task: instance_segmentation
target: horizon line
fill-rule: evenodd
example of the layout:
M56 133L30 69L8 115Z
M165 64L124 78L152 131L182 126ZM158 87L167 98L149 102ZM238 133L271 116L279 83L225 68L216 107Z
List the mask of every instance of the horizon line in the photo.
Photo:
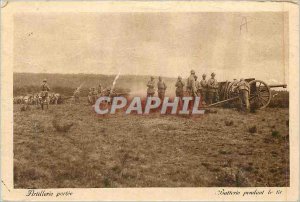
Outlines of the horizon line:
M44 72L46 73L38 72L13 72L13 74L42 74L52 74L69 75L95 75L110 76L114 76L118 75L118 73L114 74L108 74L92 73L54 73ZM159 77L159 75L151 74L152 75L148 74L149 75L143 74L136 75L134 74L120 74L121 77L121 75L126 76L143 76L148 77L155 76ZM160 75L161 77L166 78L178 78L176 77L164 76Z

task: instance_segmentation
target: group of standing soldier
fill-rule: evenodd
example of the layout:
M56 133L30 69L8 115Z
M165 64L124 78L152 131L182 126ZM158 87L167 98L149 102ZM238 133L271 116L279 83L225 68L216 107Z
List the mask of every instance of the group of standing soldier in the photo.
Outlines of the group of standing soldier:
M198 78L194 70L191 70L191 73L187 80L187 89L188 95L192 97L201 96L202 101L202 105L211 104L218 101L218 83L216 79L215 78L216 74L215 73L211 73L211 78L208 80L206 80L206 74L202 74L202 79L199 83ZM180 79L178 77L178 81L181 80L181 76Z
M103 89L101 84L99 84L97 88L93 87L89 89L88 98L89 102L93 104L95 103L98 97L102 96L103 92Z
M188 96L195 97L201 95L202 100L202 104L210 104L218 101L218 83L216 79L215 78L215 73L211 73L211 77L207 82L206 77L205 73L204 75L203 73L201 82L197 81L197 77L194 70L191 70L191 75L188 77L186 85L186 89ZM149 82L148 80L147 87L148 87L147 92L147 97L151 97L154 96L155 92L155 88L157 85L157 90L158 96L160 99L164 99L165 94L167 87L165 83L160 76L156 85L154 78L152 75ZM180 97L181 99L184 95L184 92L185 84L180 75L175 85L176 89L175 91L176 97Z
M165 83L162 79L163 78L159 77L159 81L157 83L157 87L158 97L163 100L165 95L165 90L166 92L167 87ZM147 92L147 97L153 97L155 93L155 83L154 78L152 75L149 82L148 80L147 87L148 87Z
M175 91L176 97L181 98L185 96L184 92L185 86L187 92L186 96L195 97L201 97L202 105L209 105L219 101L219 96L218 92L219 86L218 82L215 77L216 76L215 72L211 73L211 78L207 80L206 78L206 74L203 74L200 82L194 70L191 70L190 75L187 79L186 86L180 75L177 80L175 85L176 89ZM234 87L232 90L237 92L239 94L240 104L240 109L248 111L250 107L249 99L250 87L248 83L242 78L239 82L235 79L233 82ZM157 86L157 91L159 99L164 99L165 94L167 87L164 81L159 76L159 80L156 85L153 75L150 79L147 84L148 89L147 90L147 97L153 97L155 93L155 86Z

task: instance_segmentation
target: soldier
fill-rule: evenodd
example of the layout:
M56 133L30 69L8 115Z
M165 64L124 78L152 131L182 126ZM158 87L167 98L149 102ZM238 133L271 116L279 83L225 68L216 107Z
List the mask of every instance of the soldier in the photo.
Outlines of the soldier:
M236 92L238 87L238 83L239 83L237 79L234 78L232 83L231 86L230 91L232 92Z
M175 85L176 89L176 97L179 97L181 100L183 96L183 89L185 84L184 83L182 80L182 78L183 77L179 76L177 81Z
M166 85L160 76L159 75L159 80L157 84L158 92L158 97L162 100L164 99L165 93L167 87Z
M198 78L195 74L195 79L196 93L198 97L200 94L200 82L196 79Z
M48 97L48 91L50 91L50 89L47 83L47 79L45 79L44 78L43 83L41 86L41 91L44 91L47 95Z
M100 97L102 94L102 88L101 84L99 84L97 90L98 97Z
M202 76L202 80L200 82L200 93L203 106L204 105L206 105L207 99L207 89L208 91L207 86L206 74L203 74Z
M93 89L91 88L89 88L88 99L88 101L91 105L93 102L93 97L92 99L93 93Z
M39 105L39 96L38 92L35 96L35 100L34 98L35 102L35 105Z
M90 103L91 104L95 104L97 97L97 92L93 86L92 89L91 87L88 95L88 100Z
M97 99L97 91L93 86L92 91L92 96L93 104L95 104Z
M250 88L248 81L247 83L243 78L239 80L241 81L237 84L238 86L239 95L240 103L240 108L242 111L246 110L244 111L248 112L250 108L249 98Z
M211 77L208 81L207 85L208 89L208 103L211 104L218 101L218 83L216 79L215 80L215 75L217 74L213 73L212 72Z
M48 91L50 91L50 89L47 83L47 79L45 79L44 78L43 83L41 86L41 98L42 98L41 102L42 110L44 109L44 104L47 104L47 109L48 107Z
M195 71L193 70L191 70L191 75L188 77L187 82L187 91L189 95L189 96L194 97L198 96L197 95L197 92L195 78Z
M73 95L74 97L75 104L76 103L80 103L80 88L76 88Z
M148 81L147 86L148 87L147 92L147 97L153 97L155 93L155 85L154 78L152 75L150 81Z

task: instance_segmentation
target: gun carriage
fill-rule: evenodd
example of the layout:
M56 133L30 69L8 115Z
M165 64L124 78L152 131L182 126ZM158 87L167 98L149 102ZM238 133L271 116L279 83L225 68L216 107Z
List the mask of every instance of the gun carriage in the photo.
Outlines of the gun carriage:
M255 106L257 109L261 109L266 108L269 104L272 98L271 89L280 87L281 88L285 88L288 86L285 84L269 85L263 81L259 80L256 80L255 78L249 78L244 80L249 83L250 89L249 99L250 105L251 107ZM236 90L236 82L225 81L223 82L219 82L218 85L219 102L214 103L210 105L209 106L209 107L218 105L222 104L226 106L231 106L236 104L236 101L239 97L238 93Z

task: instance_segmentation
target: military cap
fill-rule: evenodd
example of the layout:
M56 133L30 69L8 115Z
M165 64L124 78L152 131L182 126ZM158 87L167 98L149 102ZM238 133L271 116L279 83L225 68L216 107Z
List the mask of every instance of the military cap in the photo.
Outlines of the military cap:
M154 79L154 76L149 77L152 79Z
M211 76L212 76L215 75L213 76L217 75L213 72L212 74L211 72Z
M43 82L47 82L47 79L43 79Z
M193 70L191 70L191 74L195 74L195 71Z
M203 74L202 77L206 77L206 74Z
M178 76L178 79L182 79L182 77L180 76Z

